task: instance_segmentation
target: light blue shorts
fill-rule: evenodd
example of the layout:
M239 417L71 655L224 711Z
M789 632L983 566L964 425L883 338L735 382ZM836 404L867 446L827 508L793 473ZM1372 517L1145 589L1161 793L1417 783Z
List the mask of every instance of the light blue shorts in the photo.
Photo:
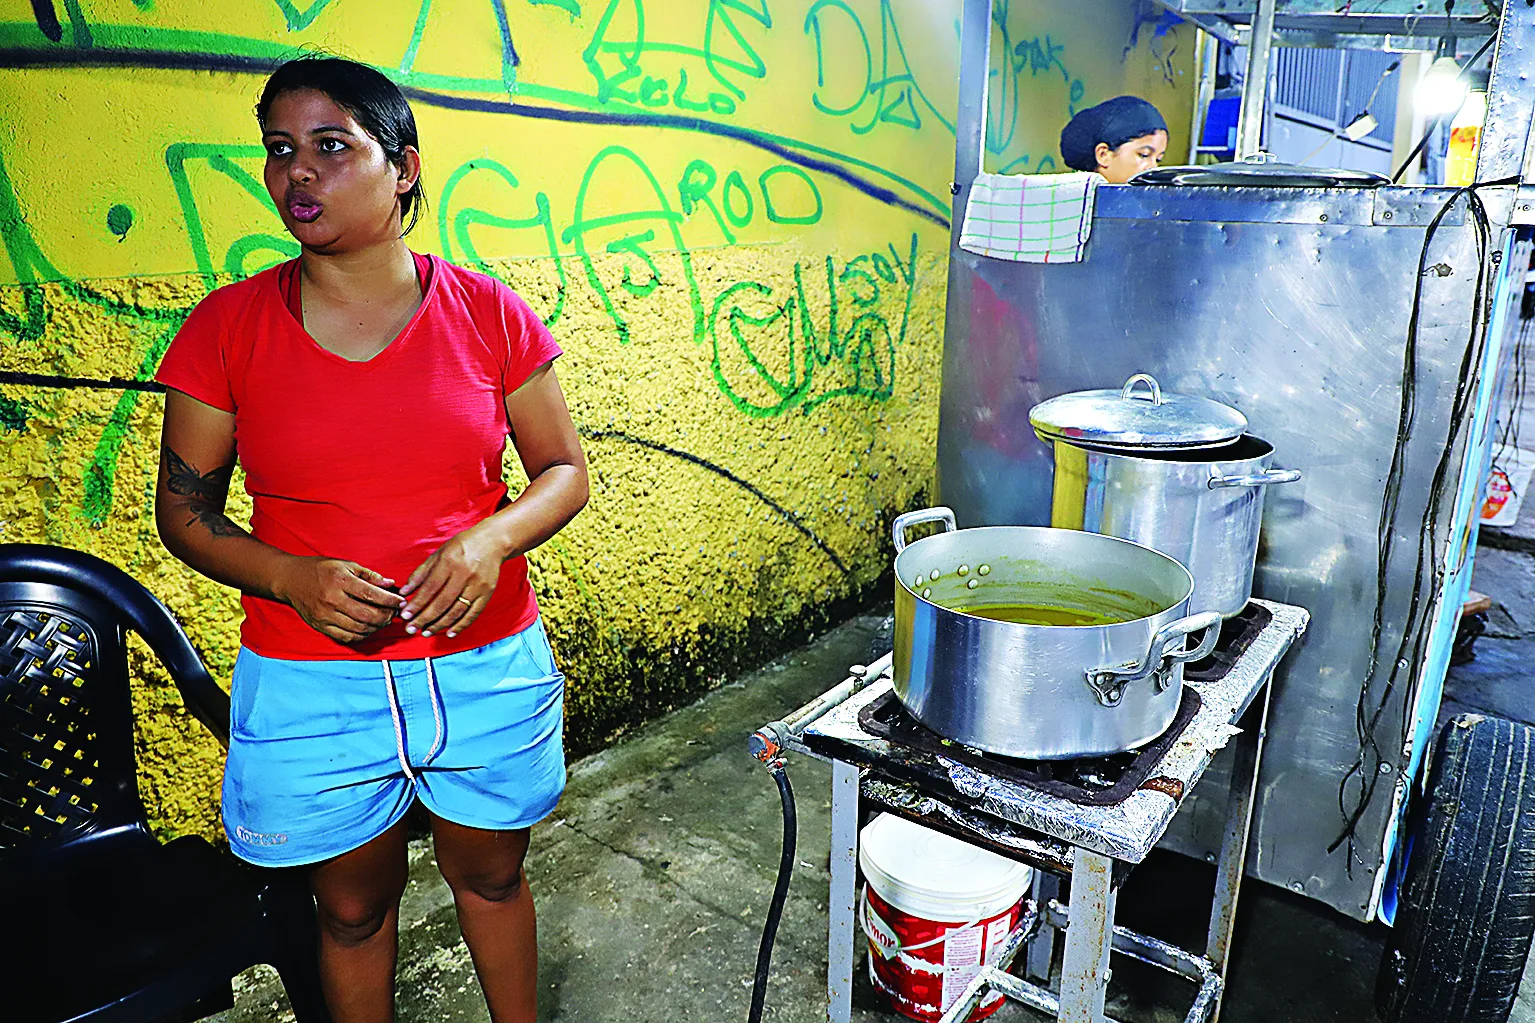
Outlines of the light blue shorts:
M230 744L223 783L222 814L232 850L248 862L274 867L315 863L358 848L400 821L416 797L435 815L464 826L508 831L530 826L551 813L566 784L562 734L564 684L540 619L520 633L475 649L426 660L376 661L297 661L267 658L242 647L233 672Z

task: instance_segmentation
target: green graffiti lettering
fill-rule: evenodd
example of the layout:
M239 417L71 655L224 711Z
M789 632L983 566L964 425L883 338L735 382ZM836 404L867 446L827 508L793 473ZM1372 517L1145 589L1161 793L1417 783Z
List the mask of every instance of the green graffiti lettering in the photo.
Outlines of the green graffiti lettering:
M645 223L666 225L674 251L680 262L693 314L693 339L702 341L704 311L690 255L680 232L681 213L673 209L657 178L640 156L624 146L610 145L599 152L589 164L577 192L571 222L561 236L564 241L572 243L583 265L588 284L596 294L614 325L621 343L626 344L632 339L629 322L614 302L611 292L601 278L591 254L589 237L596 231ZM587 212L593 181L599 171L609 162L617 162L638 173L643 182L641 188L625 188L623 194L634 196L648 186L654 207L590 217ZM639 297L648 296L661 279L653 258L642 245L656 236L651 231L631 231L604 246L604 251L625 253L640 259L652 273L652 284L636 283L626 261L620 284L628 292Z
M736 237L711 193L717 182L717 171L703 159L694 159L688 165L678 185L679 203L685 216L690 216L697 204L702 203L710 210L727 244L736 244Z
M93 34L78 0L64 0L64 4L71 31L73 46L79 49L91 49L94 45L94 39Z
M687 66L675 64L677 83L669 100L681 110L729 116L748 95L731 75L759 81L767 76L766 64L738 25L737 18L743 16L766 30L773 25L765 0L710 0L702 29L703 46L648 40L645 34L645 10L642 0L610 0L582 57L597 86L597 98L600 103L626 102L652 108L665 105L667 75L645 72L645 62L659 56L676 58L680 61L701 61L705 70L724 90L709 90L702 100L687 97ZM625 4L634 26L632 38L616 39L615 19L620 3ZM637 78L643 78L637 95L621 86ZM603 57L616 58L616 70L603 66Z
M646 281L636 282L633 278L630 264L624 263L621 274L621 286L632 295L636 297L645 297L651 294L662 282L660 271L643 244L655 241L655 233L653 229L648 229L609 242L605 247L606 251L611 254L627 253L640 260L650 272Z
M118 399L83 475L83 498L80 513L92 526L99 528L104 525L113 505L115 472L122 443L125 438L141 392L136 390L125 390ZM150 378L174 335L176 327L164 331L155 339L141 361L136 378L141 380Z
M224 270L239 280L285 261L299 257L301 246L290 236L279 236L267 233L256 233L240 238L230 246L225 258ZM254 252L275 253L278 258L261 260L255 267L247 265L247 257Z
M445 257L454 261L456 252L478 271L508 282L477 251L469 229L475 225L515 230L540 228L547 252L556 267L558 278L555 302L552 308L540 317L550 327L559 320L565 303L568 281L564 263L560 257L549 199L546 193L540 191L534 195L534 214L524 217L508 217L473 208L454 209L453 198L457 189L470 174L481 171L501 181L515 191L520 187L518 180L509 169L496 161L482 158L470 161L457 168L444 184L438 207L439 242Z
M679 203L684 215L691 215L696 204L700 202L708 203L710 199L709 195L717 181L717 174L713 167L704 160L695 158L687 166L678 184Z
M819 222L823 213L823 204L821 194L813 179L803 170L792 165L783 164L763 170L758 182L763 196L765 214L772 223L794 225L807 225ZM790 215L780 211L768 182L781 175L786 175L802 183L814 205L813 211Z
M318 16L331 4L333 0L314 0L306 7L301 9L291 0L275 0L276 5L282 13L289 31L300 31L309 27Z
M644 27L644 7L638 0L610 0L582 57L584 64L596 82L598 103L605 103L616 98L635 103L637 98L632 92L622 89L620 85L643 75L638 65L643 47ZM624 42L609 42L607 35L620 6L627 3L635 22L634 39ZM602 67L599 59L603 54L612 54L617 57L620 67L611 74Z
M772 28L772 20L767 8L767 0L759 0L755 5L739 0L710 0L704 32L704 58L706 66L712 76L738 99L746 99L746 93L725 75L724 69L732 70L752 78L763 79L768 68L734 22L731 11L743 14L765 29ZM726 37L741 55L739 59L727 59L720 56L718 34L722 25Z
M738 227L745 227L752 218L754 210L754 199L739 170L734 170L727 176L723 190L723 200L725 212L731 223ZM733 200L733 196L739 196L744 202L744 211L738 211L736 204Z
M952 134L955 126L928 98L918 83L906 53L890 0L879 0L879 54L877 69L869 34L856 12L845 0L819 0L808 10L803 30L815 37L816 45L818 92L811 98L818 110L832 116L850 118L867 105L870 111L867 122L849 124L855 134L866 134L882 124L891 124L915 130L921 130L924 110ZM863 82L852 103L836 106L822 99L818 90L825 87L828 53L835 53L839 61L846 60L847 47L827 47L824 38L823 14L833 10L841 12L856 32L864 53Z
M264 186L232 159L265 157L265 150L259 145L230 145L187 143L176 143L167 147L164 158L180 205L195 263L208 289L216 287L216 271L210 255L201 213L193 193L186 165L190 160L206 160L210 168L231 179L266 208L276 218L276 208Z
M665 79L660 79L646 76L639 89L639 97L642 104L653 107L665 106L668 101L668 84Z
M37 286L39 279L50 280L62 276L43 253L33 237L24 217L2 158L0 158L0 234L13 270L22 287L23 313L19 316L0 308L0 328L22 341L30 342L40 339L45 329L49 314L42 290Z
M412 70L426 27L431 6L432 0L421 0L411 37L399 67L400 72L408 72Z
M867 34L855 12L842 0L817 0L807 14L803 30L814 35L816 54L817 80L817 90L812 96L812 104L821 112L837 117L849 115L858 109L866 99L868 82L872 75L872 54ZM821 90L826 87L826 50L823 36L822 13L830 10L841 11L849 20L861 43L864 61L864 79L849 103L838 107L823 100ZM836 52L840 62L848 59L846 53L840 50Z
M1014 41L1011 0L995 0L992 11L993 26L1002 43L995 51L1001 54L1002 68L991 68L986 131L986 148L995 155L1008 152L1016 140L1022 112L1022 99L1025 77L1031 82L1041 76L1052 79L1058 74L1066 89L1065 118L1075 115L1086 91L1085 83L1071 71L1066 62L1066 46L1047 35ZM1027 154L1015 157L1000 168L999 173L1029 173L1030 158ZM1038 159L1032 173L1045 173L1055 168L1054 157L1047 155Z
M28 419L32 412L31 407L25 402L9 398L5 394L0 394L0 428L10 431L19 432L26 429Z
M874 253L858 256L839 270L833 257L824 259L826 329L819 329L803 263L795 263L793 291L780 300L771 286L758 281L740 281L721 291L711 307L707 327L712 349L711 367L716 385L737 410L756 419L777 416L797 408L806 413L834 399L888 400L894 393L896 348L904 341L914 289L917 237L913 234L908 263L890 246L891 261ZM864 268L882 263L894 276L906 282L904 299L896 311L878 282L881 275ZM845 328L840 325L841 303L849 298L858 311ZM892 331L892 320L899 318L899 330Z

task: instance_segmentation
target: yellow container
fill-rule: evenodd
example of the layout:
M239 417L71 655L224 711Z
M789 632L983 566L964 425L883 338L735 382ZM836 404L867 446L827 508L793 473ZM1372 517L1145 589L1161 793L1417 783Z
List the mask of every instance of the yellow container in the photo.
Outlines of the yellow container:
M1445 163L1445 185L1465 186L1474 183L1482 127L1486 115L1487 103L1486 93L1482 91L1472 91L1451 123L1450 138Z

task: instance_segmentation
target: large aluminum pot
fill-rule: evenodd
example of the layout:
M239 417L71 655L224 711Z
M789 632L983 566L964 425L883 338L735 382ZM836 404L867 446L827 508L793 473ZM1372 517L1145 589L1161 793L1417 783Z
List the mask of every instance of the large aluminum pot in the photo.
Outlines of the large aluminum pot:
M1250 597L1267 485L1298 481L1299 471L1271 468L1274 450L1267 442L1248 433L1226 446L1195 450L1132 451L1086 446L1057 438L1054 442L1054 475L1051 526L1099 533L1134 541L1174 557L1191 571L1196 582L1189 612L1215 611L1227 618L1242 611Z
M1194 583L1189 571L1171 557L1131 542L1092 533L1042 527L989 527L958 530L952 510L937 507L896 518L894 690L914 718L943 736L991 753L1030 759L1060 759L1109 754L1135 748L1161 735L1177 716L1184 662L1206 656L1217 642L1221 618L1217 613L1186 614ZM1028 624L972 613L1003 606L1048 609L1029 618L1097 619L1101 624ZM939 522L945 530L909 544L906 536L914 525ZM1203 639L1190 650L1185 638L1201 631Z
M1265 441L1246 433L1247 419L1239 410L1209 398L1163 391L1154 377L1136 373L1119 389L1075 392L1048 399L1030 410L1030 421L1042 441L1053 444L1055 462L1051 526L1106 534L1138 542L1174 557L1192 571L1196 585L1190 612L1216 611L1227 617L1240 613L1250 597L1266 486L1300 479L1298 471L1270 468L1274 450Z

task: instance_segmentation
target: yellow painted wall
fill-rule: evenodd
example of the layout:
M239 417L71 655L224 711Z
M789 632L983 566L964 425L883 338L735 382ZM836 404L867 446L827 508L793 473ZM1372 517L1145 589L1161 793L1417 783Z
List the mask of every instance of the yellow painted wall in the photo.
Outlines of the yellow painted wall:
M932 484L957 81L959 0L253 0L183 4L161 0L5 1L0 14L0 468L0 541L44 541L84 548L128 569L170 605L218 676L227 680L239 639L236 595L187 571L159 546L151 515L161 396L121 383L148 380L178 324L210 287L295 254L262 184L253 106L265 68L301 48L319 47L375 64L412 90L431 205L411 244L504 278L531 301L568 352L558 367L593 465L593 503L572 527L532 556L535 583L568 675L570 739L583 750L696 693L733 664L758 659L872 592L887 564L889 518L923 502ZM1192 33L1129 1L997 0L992 166L1048 170L1068 112L1127 90L1152 97L1174 126L1173 152L1185 146ZM215 832L219 750L186 715L151 658L136 651L140 770L147 804L165 830Z

